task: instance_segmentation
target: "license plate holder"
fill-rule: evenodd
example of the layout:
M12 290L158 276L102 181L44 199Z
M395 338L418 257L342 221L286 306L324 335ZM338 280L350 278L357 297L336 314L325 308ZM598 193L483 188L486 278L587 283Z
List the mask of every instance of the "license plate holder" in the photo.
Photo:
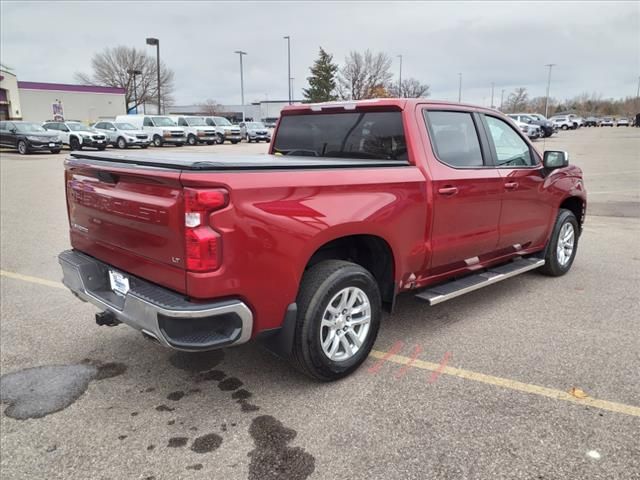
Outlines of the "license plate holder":
M109 270L109 278L111 290L115 293L124 296L127 294L130 288L129 279L124 275L119 272L113 270Z

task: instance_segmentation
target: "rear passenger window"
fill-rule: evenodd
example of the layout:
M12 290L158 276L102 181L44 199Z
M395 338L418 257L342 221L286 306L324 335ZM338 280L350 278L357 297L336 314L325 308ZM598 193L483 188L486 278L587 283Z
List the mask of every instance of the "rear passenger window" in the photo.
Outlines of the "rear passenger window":
M471 113L447 111L424 111L435 154L441 162L453 167L479 167L484 165L479 139Z
M532 166L536 163L533 158L528 145L512 127L502 120L491 116L486 116L490 137L495 147L497 159L497 166Z

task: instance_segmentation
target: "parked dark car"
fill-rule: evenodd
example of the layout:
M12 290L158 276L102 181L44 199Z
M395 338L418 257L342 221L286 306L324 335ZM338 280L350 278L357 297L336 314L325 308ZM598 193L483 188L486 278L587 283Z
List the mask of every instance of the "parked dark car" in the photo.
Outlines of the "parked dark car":
M41 151L45 150L55 154L60 152L62 145L61 140L57 134L46 130L40 125L36 123L23 121L0 121L0 145L4 147L15 148L21 154L26 154L35 151Z
M583 126L590 127L600 127L600 125L602 121L599 117L590 116L585 119L585 125Z

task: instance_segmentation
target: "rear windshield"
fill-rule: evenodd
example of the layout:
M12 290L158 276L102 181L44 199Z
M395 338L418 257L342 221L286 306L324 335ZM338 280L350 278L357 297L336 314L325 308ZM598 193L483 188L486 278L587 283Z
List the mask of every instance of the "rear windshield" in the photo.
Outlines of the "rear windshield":
M308 114L283 116L280 121L274 147L274 153L305 156L394 160L407 160L407 151L401 112L350 112L331 114Z

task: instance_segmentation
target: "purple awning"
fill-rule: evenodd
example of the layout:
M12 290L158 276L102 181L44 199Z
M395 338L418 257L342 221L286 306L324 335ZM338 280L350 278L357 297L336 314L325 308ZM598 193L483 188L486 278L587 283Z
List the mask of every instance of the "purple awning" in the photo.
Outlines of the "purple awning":
M119 94L125 94L125 88L85 85L76 85L66 84L50 83L36 82L18 81L18 89L42 90L61 91L85 93L96 93Z

